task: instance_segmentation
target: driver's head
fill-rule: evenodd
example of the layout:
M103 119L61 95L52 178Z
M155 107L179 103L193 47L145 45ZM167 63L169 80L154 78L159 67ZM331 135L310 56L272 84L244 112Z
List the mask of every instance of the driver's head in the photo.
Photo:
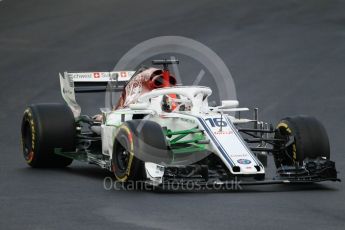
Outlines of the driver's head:
M163 96L161 105L162 111L166 112L170 112L174 111L177 107L178 106L176 102L175 103L174 99L179 98L178 95L174 94L168 94L170 95L165 95Z
M162 101L161 103L161 107L162 111L167 112L172 112L173 108L172 110L172 104L173 102L171 98L167 95L163 95Z
M161 107L162 111L167 112L172 112L176 110L181 111L189 111L191 107L192 106L188 103L183 102L180 95L174 94L170 94L168 95L164 95L162 98Z

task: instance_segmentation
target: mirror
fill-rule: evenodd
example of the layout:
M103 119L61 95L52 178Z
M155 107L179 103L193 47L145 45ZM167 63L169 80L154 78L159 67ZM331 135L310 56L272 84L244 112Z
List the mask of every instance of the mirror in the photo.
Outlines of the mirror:
M134 104L130 104L129 107L131 110L143 110L148 109L149 106L148 103L138 103Z
M221 108L223 109L234 108L238 107L239 103L239 101L237 100L222 100L221 103Z

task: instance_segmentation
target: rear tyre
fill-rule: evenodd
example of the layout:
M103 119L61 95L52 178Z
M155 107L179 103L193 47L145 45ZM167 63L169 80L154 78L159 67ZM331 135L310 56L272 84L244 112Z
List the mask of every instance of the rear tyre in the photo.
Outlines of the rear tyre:
M291 166L292 165L302 165L305 158L312 159L323 158L330 159L330 149L328 136L326 131L324 127L316 118L307 116L298 116L294 117L288 117L281 120L278 124L276 130L275 138L280 139L286 140L286 143L290 142L290 145L285 148L283 145L274 147L281 150L274 154L275 163L277 167L281 167L281 165Z
M160 125L152 121L146 120L131 120L122 124L119 128L115 138L112 159L112 170L117 180L124 182L141 180L146 178L144 162L162 163L160 162L169 157L166 140L163 130Z
M76 130L74 117L72 112L68 106L63 104L35 104L30 106L25 110L22 122L21 129L23 154L26 161L31 167L39 168L46 167L65 167L71 164L73 160L72 159L57 155L54 152L55 148L61 148L65 151L75 151L75 134Z

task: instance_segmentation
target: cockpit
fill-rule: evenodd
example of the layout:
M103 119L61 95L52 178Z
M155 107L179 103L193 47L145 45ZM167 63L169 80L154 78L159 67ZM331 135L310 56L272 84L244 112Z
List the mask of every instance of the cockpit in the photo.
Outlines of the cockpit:
M204 108L208 108L208 96L211 95L212 91L209 87L193 86L178 86L176 87L171 87L165 88L155 89L149 92L143 94L139 99L138 103L143 103L147 105L147 109L151 109L156 111L169 112L167 113L176 112L199 112Z
M187 111L190 111L192 107L192 102L185 96L177 94L166 94L168 95L163 95L161 103L161 107L162 111L167 112Z

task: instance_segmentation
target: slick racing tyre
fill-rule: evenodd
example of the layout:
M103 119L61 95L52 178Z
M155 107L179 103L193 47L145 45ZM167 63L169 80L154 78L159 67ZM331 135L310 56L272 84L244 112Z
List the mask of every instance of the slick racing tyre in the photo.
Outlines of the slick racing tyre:
M21 130L23 152L26 162L31 166L36 168L49 167L65 167L71 164L73 160L56 154L54 152L55 148L60 148L65 151L75 151L75 141L76 129L74 117L72 112L68 106L63 104L35 104L29 106L25 111L22 121Z
M313 117L305 116L297 116L295 117L288 117L281 120L278 124L276 130L275 139L284 139L286 142L283 144L285 145L275 146L275 149L278 150L274 155L275 163L277 167L281 167L283 165L291 166L294 165L302 165L304 159L330 158L330 149L328 136L324 127L318 120Z
M146 120L132 120L124 123L120 126L115 137L112 159L112 170L117 180L122 182L142 180L146 178L146 174L144 164L144 162L148 162L161 163L161 161L170 157L167 147L166 138L163 130L160 125L152 121Z

